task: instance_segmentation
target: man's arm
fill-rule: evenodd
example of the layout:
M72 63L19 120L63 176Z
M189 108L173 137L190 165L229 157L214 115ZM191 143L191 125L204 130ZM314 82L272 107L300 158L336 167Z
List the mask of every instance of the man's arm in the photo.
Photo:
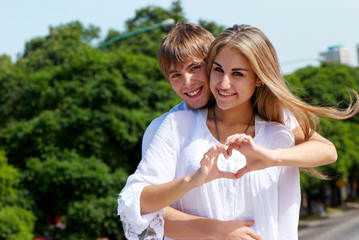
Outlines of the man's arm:
M315 132L312 136L308 141L304 141L304 135L300 127L297 127L292 131L295 137L295 146L288 148L284 148L275 150L274 156L277 166L286 166L309 167L315 167L329 164L335 162L337 159L337 152L334 144L322 136Z
M250 235L251 239L262 240L259 234L258 234L248 227L253 225L255 221L244 221L240 220L224 221L213 219L206 218L188 214L175 209L171 207L166 207L164 215L165 223L165 227L164 231L166 236L177 239L219 239L223 240L228 239L247 239Z

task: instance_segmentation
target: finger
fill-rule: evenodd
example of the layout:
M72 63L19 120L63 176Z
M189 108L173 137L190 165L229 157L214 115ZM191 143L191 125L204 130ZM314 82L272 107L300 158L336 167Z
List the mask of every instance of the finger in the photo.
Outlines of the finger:
M220 153L222 153L223 156L227 159L231 156L227 150L228 149L223 148Z
M240 224L241 224L247 227L250 227L255 223L254 220L238 220Z
M243 135L241 136L234 141L229 141L229 144L227 150L228 154L231 156L233 152L233 148L234 149L238 151L240 151L241 147L241 146L243 143L247 143L248 141L247 137Z
M219 171L219 174L220 178L235 179L236 179L236 174L231 172Z
M239 138L245 135L246 134L235 134L233 135L232 135L228 137L227 138L225 144L226 145L227 145L234 142Z
M249 230L252 230L248 233L253 239L258 240L265 240L260 236L261 235L257 233L251 229Z
M230 157L226 148L227 148L227 146L223 144L217 145L217 149L216 147L217 153L217 158L219 154L221 154L227 159Z
M225 145L228 145L236 142L240 139L246 135L244 134L234 134L236 135L229 136L226 140Z
M239 152L240 147L241 146L235 143L233 143L229 145L227 149L228 155L231 156L232 156L233 150L234 149L238 150Z
M208 155L204 155L204 156L201 161L200 164L201 167L205 166L207 163L209 159L209 156Z
M245 175L246 173L250 172L250 170L247 166L247 165L245 166L241 169L238 170L235 175L236 175L236 179L238 179Z

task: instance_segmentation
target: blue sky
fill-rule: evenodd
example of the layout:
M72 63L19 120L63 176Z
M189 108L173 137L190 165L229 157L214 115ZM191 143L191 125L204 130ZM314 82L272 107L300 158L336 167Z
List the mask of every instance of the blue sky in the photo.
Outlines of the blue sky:
M317 64L318 52L326 51L329 46L336 45L342 45L352 49L352 65L357 66L357 55L355 51L356 46L359 42L359 0L271 0L254 0L250 1L236 0L181 0L186 17L189 21L197 23L198 19L202 19L215 22L228 27L234 24L249 24L260 28L270 39L276 48L284 73L289 73L300 67ZM59 1L53 0L13 0L11 1L2 1L0 11L0 54L8 54L14 61L17 55L23 51L26 42L35 37L48 35L49 26L56 26L78 20L85 25L92 24L101 28L101 33L104 37L109 29L124 31L124 22L135 15L136 9L150 5L160 6L167 9L173 1L167 0L81 0L63 0Z

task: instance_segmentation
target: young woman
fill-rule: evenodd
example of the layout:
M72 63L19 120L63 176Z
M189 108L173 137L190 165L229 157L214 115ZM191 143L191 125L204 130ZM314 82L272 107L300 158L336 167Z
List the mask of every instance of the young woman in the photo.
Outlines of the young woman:
M135 238L150 224L159 240L163 233L162 209L169 205L186 213L221 220L252 219L256 222L251 228L259 234L251 234L251 239L297 239L297 230L300 202L299 175L298 168L294 167L277 166L267 158L263 157L270 149L285 148L294 145L293 134L281 124L285 118L284 113L288 111L294 114L308 139L316 125L315 120L316 114L339 119L350 117L358 111L358 103L344 112L333 109L309 106L293 96L287 88L279 70L279 64L273 47L265 35L258 29L250 26L242 25L228 29L215 40L209 52L208 63L210 75L210 88L216 101L215 105L207 109L192 111L181 111L169 114L163 122L135 173L129 177L128 181L119 198L119 214L124 224L127 238Z

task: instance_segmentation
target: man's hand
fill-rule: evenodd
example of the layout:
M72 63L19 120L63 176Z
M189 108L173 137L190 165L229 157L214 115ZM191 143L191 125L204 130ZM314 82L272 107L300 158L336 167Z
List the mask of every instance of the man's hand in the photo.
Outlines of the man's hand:
M221 240L263 240L263 238L257 233L250 228L254 223L254 221L234 220L230 220L232 221L221 221L218 225L217 229L216 230L216 239Z

